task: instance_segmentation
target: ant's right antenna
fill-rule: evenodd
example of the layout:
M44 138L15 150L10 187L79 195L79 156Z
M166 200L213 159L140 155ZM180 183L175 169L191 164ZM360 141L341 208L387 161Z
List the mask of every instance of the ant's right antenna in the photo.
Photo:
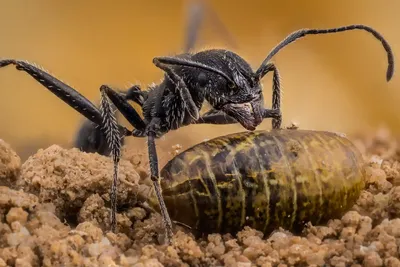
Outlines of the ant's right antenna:
M303 29L296 31L292 33L288 36L272 50L263 62L259 68L256 73L256 77L259 81L267 73L266 68L270 59L280 50L289 44L300 38L305 37L303 36L314 34L314 35L319 34L335 33L340 32L351 30L358 29L364 30L373 34L382 44L387 53L388 59L388 67L386 76L387 82L392 78L394 71L394 60L393 53L388 42L384 39L382 35L370 27L363 25L349 25L349 26L327 29Z

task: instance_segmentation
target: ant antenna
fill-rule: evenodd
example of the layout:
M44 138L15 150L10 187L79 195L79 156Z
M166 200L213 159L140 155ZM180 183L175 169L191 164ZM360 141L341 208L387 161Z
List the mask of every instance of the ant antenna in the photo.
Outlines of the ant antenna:
M280 50L286 46L294 41L307 35L315 34L324 34L341 32L351 30L357 29L364 30L371 33L376 38L381 42L383 46L387 53L388 59L388 67L386 76L387 82L392 78L394 71L394 60L393 53L388 43L381 34L376 31L370 27L363 25L350 25L336 28L324 29L302 29L294 32L289 35L270 52L259 68L256 73L256 79L259 80L269 72L266 69L268 65L269 60Z
M213 72L220 75L225 78L228 82L234 85L236 85L234 81L227 74L222 71L212 67L206 65L201 63L186 59L183 59L171 57L157 57L153 59L153 63L159 62L164 64L173 65L184 66L197 68Z

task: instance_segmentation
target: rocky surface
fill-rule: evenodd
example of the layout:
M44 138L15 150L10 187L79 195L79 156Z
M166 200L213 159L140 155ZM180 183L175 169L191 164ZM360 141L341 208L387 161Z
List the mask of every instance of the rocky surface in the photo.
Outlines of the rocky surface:
M198 240L183 228L177 227L172 245L162 245L163 231L160 215L144 209L138 201L149 188L144 160L136 155L127 155L121 162L118 196L118 234L109 232L109 192L112 174L112 164L110 159L94 154L87 154L74 149L64 149L56 145L39 151L22 164L20 159L5 141L0 141L0 266L266 266L392 266L400 266L400 147L397 139L383 129L376 133L351 138L365 156L367 164L366 187L356 204L341 218L332 219L327 225L317 226L309 225L301 235L295 235L280 228L267 237L256 230L246 227L235 236L229 235L212 234Z

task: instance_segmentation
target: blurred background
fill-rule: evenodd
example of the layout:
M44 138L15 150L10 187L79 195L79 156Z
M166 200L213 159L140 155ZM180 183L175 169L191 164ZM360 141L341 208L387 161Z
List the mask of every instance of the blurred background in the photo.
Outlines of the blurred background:
M161 0L143 1L39 1L5 0L1 2L0 31L0 57L22 59L36 63L76 89L92 101L99 103L99 86L105 83L122 89L137 83L144 87L153 82L159 82L164 74L152 64L152 57L170 55L182 52L185 40L189 0L165 1ZM364 31L349 31L343 33L305 37L282 50L273 59L280 71L283 89L283 126L287 126L293 121L299 123L300 128L342 132L349 134L371 131L383 125L396 133L400 132L399 102L400 98L400 79L396 65L393 80L386 83L387 56L380 42ZM265 0L241 1L216 0L208 2L235 40L236 46L229 42L216 28L211 18L206 14L195 50L217 47L232 49L246 59L256 69L272 48L290 33L301 28L322 28L335 27L351 24L365 24L374 28L383 35L392 46L397 64L400 51L399 15L400 3L394 0L380 1L367 0L305 1L269 1ZM70 147L83 120L82 116L60 100L25 73L16 71L14 67L0 69L0 138L11 144L24 159L41 148L45 148L53 144ZM193 125L169 133L158 141L159 150L168 151L173 144L180 143L184 149L205 139L219 135L243 130L240 125L220 126ZM266 105L271 103L271 76L264 78L263 82ZM127 142L132 149L145 150L145 139L132 139ZM258 129L270 129L272 122L268 118Z

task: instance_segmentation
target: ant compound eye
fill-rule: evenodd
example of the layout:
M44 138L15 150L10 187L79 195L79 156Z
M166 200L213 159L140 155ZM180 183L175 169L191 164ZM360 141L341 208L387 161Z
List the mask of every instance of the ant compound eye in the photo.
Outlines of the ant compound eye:
M207 75L203 72L201 72L198 76L198 84L202 87L206 86L208 80Z
M236 88L236 84L231 82L229 82L228 85L229 88L232 89Z

